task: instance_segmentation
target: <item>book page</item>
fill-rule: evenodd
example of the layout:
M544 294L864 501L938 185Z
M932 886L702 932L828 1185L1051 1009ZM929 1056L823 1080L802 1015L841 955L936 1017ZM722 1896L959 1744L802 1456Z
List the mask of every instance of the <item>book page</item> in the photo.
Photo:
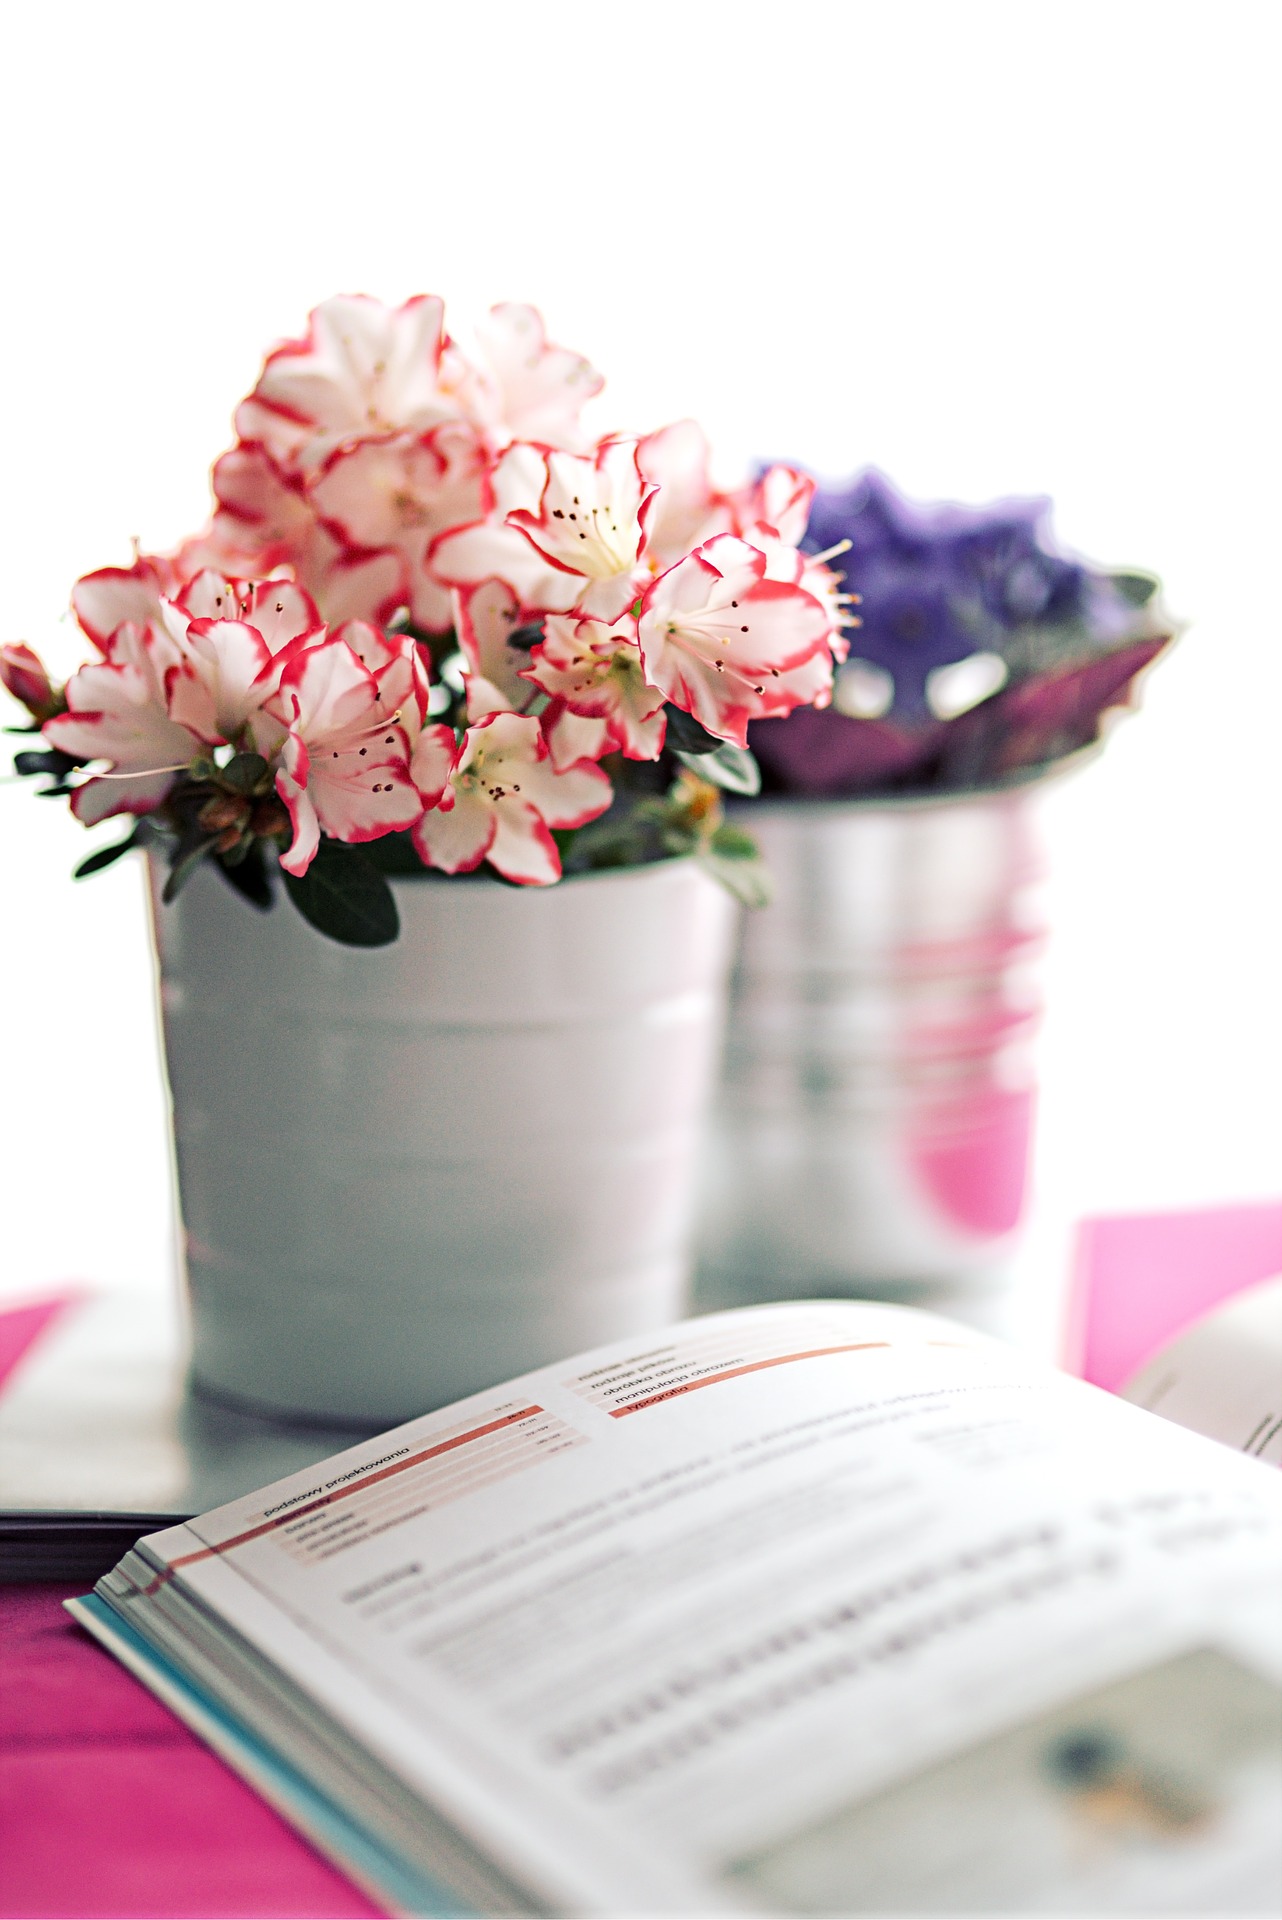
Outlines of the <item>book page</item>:
M1282 1669L1282 1483L1260 1467L944 1321L896 1307L820 1302L718 1315L481 1393L154 1540L153 1605L181 1590L235 1624L367 1746L555 1910L596 1912L1125 1911L1132 1895L1153 1910L1195 1911L1200 1893L1253 1900L1274 1859ZM1019 1844L990 1824L1012 1793L1024 1810ZM1192 1716L1203 1730L1196 1752L1171 1737Z
M1282 1275L1246 1290L1195 1322L1170 1341L1121 1389L1125 1399L1276 1466L1282 1464Z

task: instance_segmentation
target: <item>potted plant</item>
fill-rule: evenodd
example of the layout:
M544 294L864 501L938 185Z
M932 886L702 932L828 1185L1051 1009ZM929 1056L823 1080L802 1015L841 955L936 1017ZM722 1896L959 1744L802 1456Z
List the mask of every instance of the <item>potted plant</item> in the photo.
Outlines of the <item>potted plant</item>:
M813 495L804 547L842 549L847 583L858 590L859 623L828 708L754 723L749 733L764 785L748 816L776 881L773 911L745 929L733 991L724 1084L713 1133L701 1233L704 1276L711 1300L776 1297L780 1291L908 1293L995 1276L1023 1212L1034 1094L1031 1047L1038 1020L1042 862L1031 802L1043 778L1093 749L1108 713L1133 701L1138 679L1174 635L1151 576L1092 567L1055 547L1046 500L1005 501L981 508L911 503L875 471Z
M176 551L85 575L72 603L95 657L59 687L27 646L5 647L0 672L42 739L14 761L90 826L123 818L126 830L80 863L85 875L138 848L149 858L198 1387L259 1409L377 1426L591 1342L667 1321L681 1308L700 1122L714 1059L733 903L762 897L761 868L750 836L722 818L719 789L753 790L748 722L829 697L845 604L828 566L798 549L810 483L783 467L733 494L712 488L694 428L590 439L579 415L602 381L581 357L549 343L532 308L496 307L469 356L446 334L441 301L424 295L394 309L360 296L319 306L304 337L275 348L236 414L237 443L215 463L210 524Z

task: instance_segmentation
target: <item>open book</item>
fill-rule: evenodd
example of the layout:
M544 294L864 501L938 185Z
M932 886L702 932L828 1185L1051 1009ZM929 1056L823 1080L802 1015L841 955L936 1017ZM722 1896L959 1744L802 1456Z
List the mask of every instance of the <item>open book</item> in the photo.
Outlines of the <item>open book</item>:
M1124 1398L1277 1466L1282 1466L1282 1274L1235 1295L1175 1334L1122 1387Z
M258 1493L144 1540L74 1613L376 1898L403 1912L561 1914L1272 1913L1282 1897L1282 1475L930 1314L883 1305L825 1302L721 1313L535 1372L367 1441Z

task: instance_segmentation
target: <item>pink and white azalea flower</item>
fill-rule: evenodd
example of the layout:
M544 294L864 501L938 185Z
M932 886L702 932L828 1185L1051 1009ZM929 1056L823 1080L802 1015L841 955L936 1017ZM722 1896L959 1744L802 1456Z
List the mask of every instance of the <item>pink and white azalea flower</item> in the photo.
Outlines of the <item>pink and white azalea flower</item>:
M287 566L332 625L353 617L385 622L409 597L406 563L400 553L389 548L372 551L353 547L323 523L319 510L302 480L286 472L262 443L242 442L221 457L214 466L213 483L217 507L209 536L210 544L225 555L224 565L261 575Z
M559 770L566 769L581 761L597 761L614 748L615 744L608 721L605 717L585 716L570 709L561 698L553 698L538 719L554 766Z
M174 679L169 698L170 715L211 746L233 742L245 732L276 688L273 656L261 633L250 622L233 619L196 619L188 624L184 646L190 670ZM270 748L274 753L284 735L278 733Z
M111 636L112 657L107 661L89 663L72 676L66 687L67 711L46 722L42 732L50 745L85 761L106 761L109 773L78 786L71 799L72 812L86 825L119 813L147 813L161 805L178 775L203 749L203 739L169 714L168 689L188 671L173 660L171 641L155 624L124 623Z
M164 558L139 555L130 568L103 568L80 578L72 589L72 604L77 620L88 638L105 654L112 634L125 623L141 626L160 618L163 598L177 591L180 583Z
M260 440L287 470L313 472L335 447L348 440L409 430L419 432L457 415L457 403L441 387L441 361L445 344L443 303L435 296L419 295L395 309L365 295L335 296L312 311L306 337L283 344L268 356L256 387L237 412L237 430L242 440Z
M506 515L506 524L519 530L539 555L574 583L573 606L580 611L613 621L630 607L648 577L641 561L647 511L655 490L641 478L635 441L618 439L602 442L593 458L552 451L544 454L546 476L536 511L520 507Z
M586 761L560 771L554 766L536 718L501 711L468 728L450 776L444 804L423 814L413 831L414 843L425 863L449 873L474 870L484 858L509 880L525 884L549 884L561 876L560 857L549 828L579 826L603 812L611 800L611 784L600 768Z
M547 485L547 448L516 441L496 459L487 477L484 497L485 517L438 535L428 550L426 567L439 582L464 590L498 578L508 583L523 608L566 611L574 606L583 581L546 559L511 521L519 511L536 514Z
M417 724L426 716L430 702L430 668L424 649L408 634L387 631L368 621L351 620L334 629L330 637L344 641L359 660L374 676L379 688L379 697L389 716L406 725Z
M647 683L638 646L631 634L589 616L548 616L542 642L535 647L525 677L576 715L604 722L604 741L632 759L656 760L662 748L666 724L663 714L665 694Z
M113 631L105 643L108 659L117 664L123 646L136 650L139 631L147 635L144 669L151 671L171 717L210 746L235 741L279 684L272 664L290 648L324 634L315 604L290 581L251 582L204 569L179 589L176 598L160 598L156 616L142 628L130 622Z
M293 841L280 860L286 871L301 876L314 858L321 831L346 842L365 842L414 824L424 804L409 771L410 744L404 728L384 715L377 679L343 639L332 636L326 643L295 652L284 669L280 688L264 718L277 720L287 728L275 784L293 822Z
M262 579L238 578L207 567L190 577L172 596L161 601L160 618L180 648L193 622L246 621L255 628L272 658L310 638L324 635L324 623L315 602L298 584L286 578Z
M425 807L439 803L454 762L456 743L453 728L444 724L429 724L430 678L425 650L408 634L388 634L368 623L351 620L336 630L332 638L345 642L360 662L372 672L378 688L378 714L401 728L409 742L409 772Z
M767 577L767 557L761 550L732 535L719 535L655 580L646 592L637 626L640 649L647 680L718 736L744 747L749 720L790 712L798 704L826 704L831 695L832 671L827 610L810 594L792 582Z
M445 351L443 375L450 369L461 404L496 449L516 439L577 451L585 441L578 417L585 402L601 391L603 379L583 356L548 342L542 316L531 306L506 302L493 308L477 329L482 364L472 365L451 344Z
M397 550L404 564L408 603L414 624L426 632L445 633L453 623L450 593L425 567L428 548L438 534L476 519L484 512L485 451L472 427L455 421L423 433L367 438L333 452L310 490L310 498L324 520L354 548Z
M714 487L709 472L710 452L705 435L695 421L686 418L640 439L637 449L637 464L645 480L657 489L646 521L646 552L655 573L665 570L718 532L733 530L733 516L728 498Z
M170 713L211 743L239 744L252 729L258 750L274 752L280 743L261 712L278 689L285 663L302 646L325 643L325 632L307 595L290 583L258 583L241 597L245 618L195 618L188 622L182 644L188 672L175 682L170 694ZM197 593L195 603L208 596ZM178 609L167 609L170 619Z
M37 718L41 718L57 704L57 696L46 669L36 653L23 643L0 643L0 682L9 694Z
M428 552L428 568L438 579L463 588L497 576L508 582L525 608L556 612L581 611L614 620L638 598L652 571L642 558L646 517L654 490L640 478L634 441L608 440L589 458L518 442L500 456L490 477L487 518L439 536Z
M511 637L526 621L515 591L502 579L491 579L455 592L455 624L459 646L467 665L465 677L468 718L475 721L494 711L522 711L530 702L534 693L525 677L530 661L530 649L510 645Z
M755 483L726 497L733 531L745 535L752 526L768 527L785 544L796 548L804 537L816 484L813 478L783 463L775 463L766 469Z
M842 579L827 563L828 556L813 556L784 541L768 526L756 524L745 529L741 536L745 543L759 550L766 559L766 578L786 582L804 589L824 607L829 623L828 645L835 661L843 662L848 655L849 642L844 630L846 626L860 623L849 614L854 598L842 592Z

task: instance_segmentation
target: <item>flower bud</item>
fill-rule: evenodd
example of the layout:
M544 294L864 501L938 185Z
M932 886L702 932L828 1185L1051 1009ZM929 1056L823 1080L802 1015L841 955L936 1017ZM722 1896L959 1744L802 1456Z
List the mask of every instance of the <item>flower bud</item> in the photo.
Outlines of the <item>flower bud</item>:
M289 830L290 822L286 807L274 796L266 796L255 805L250 820L251 829L255 835L264 838L271 838Z
M248 812L247 803L240 797L219 792L204 804L198 816L200 826L212 832L235 827L238 838Z
M722 812L720 796L717 787L690 770L684 770L678 777L670 796L691 824L700 825L709 822L714 826L720 823Z
M6 643L0 646L0 681L11 695L29 710L35 719L42 722L63 709L61 695L55 690L43 665L33 650L21 643Z

